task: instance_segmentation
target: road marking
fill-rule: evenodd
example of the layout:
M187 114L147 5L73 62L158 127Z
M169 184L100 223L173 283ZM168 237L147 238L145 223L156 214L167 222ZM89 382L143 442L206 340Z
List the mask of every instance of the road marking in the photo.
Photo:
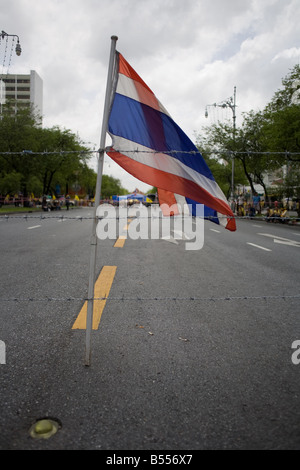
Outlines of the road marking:
M300 246L300 242L298 241L292 240L287 238L281 237L274 235L266 233L258 233L258 235L273 238L274 243L278 243L285 244L292 246Z
M295 241L284 240L278 239L274 239L274 243L283 244L291 246L300 247L300 243Z
M170 235L162 237L161 236L161 240L167 241L178 245L179 244L177 240L173 237Z
M120 235L116 242L115 241L114 247L119 248L120 248L124 247L125 241L127 238L127 236L125 235ZM132 222L132 220L130 217L127 221L128 223L123 227L123 231L128 231L130 222Z
M261 228L262 226L254 224L251 225L254 227Z
M106 302L107 301L102 298L107 299L114 279L117 267L115 266L103 266L100 274L95 284L94 291L94 299L102 299L104 300L94 300L93 313L93 331L98 329L101 318ZM73 325L72 329L86 329L87 306L88 302L86 300L74 324Z
M285 240L288 240L285 238L283 238L272 234L266 233L257 233L257 235L263 236L271 238L275 239L274 238Z
M30 230L41 227L41 225L35 225L37 226L33 226L26 228L29 230Z
M126 238L126 236L119 236L119 237L116 242L115 241L114 247L120 248L124 247L125 242Z
M210 232L211 231L218 233L222 233L221 232L215 229L210 228Z
M247 244L260 249L267 251L273 251L270 249L268 249L259 245L254 244L249 242L247 242Z
M185 240L191 240L191 238L185 234L185 232L178 230L173 230L174 239Z

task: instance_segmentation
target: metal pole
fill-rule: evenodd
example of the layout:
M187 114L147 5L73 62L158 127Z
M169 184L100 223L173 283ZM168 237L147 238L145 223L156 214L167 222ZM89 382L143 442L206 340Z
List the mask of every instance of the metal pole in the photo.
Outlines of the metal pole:
M235 149L235 144L236 124L236 111L235 113L236 107L236 85L234 88L234 95L232 111L233 111L233 133L234 147ZM232 159L232 187L231 191L232 205L233 209L235 205L234 202L234 170L235 164L234 159L235 157L233 152Z
M234 150L232 156L232 165L231 186L231 207L233 211L235 210L234 195L234 174L235 160L234 162L235 154L234 155L235 148L236 126L236 86L234 86L234 96L227 100L222 102L219 104L215 103L211 105L206 105L205 116L206 117L208 117L208 112L207 110L208 106L221 107L223 108L230 107L233 113L233 134Z
M106 134L108 126L110 99L112 88L112 77L115 58L116 42L119 38L116 36L111 36L111 46L109 63L104 108L101 134L98 164L98 168L96 188L94 213L92 230L90 258L88 295L88 301L86 325L86 340L85 363L86 367L90 365L91 357L91 336L93 321L94 289L95 279L96 256L97 246L97 234L96 236L97 221L96 214L100 201L102 179L103 165L104 159Z

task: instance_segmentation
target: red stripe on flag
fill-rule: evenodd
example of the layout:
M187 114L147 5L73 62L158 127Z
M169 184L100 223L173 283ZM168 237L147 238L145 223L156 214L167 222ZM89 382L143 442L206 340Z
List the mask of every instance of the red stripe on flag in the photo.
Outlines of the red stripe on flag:
M175 196L173 192L168 191L158 188L157 189L160 207L164 216L178 215L180 214Z
M138 82L152 94L153 94L153 92L129 64L119 52L119 73L120 73L132 79L137 82Z
M193 181L162 171L139 162L137 162L126 156L116 151L108 151L107 154L118 164L132 175L148 184L174 193L183 195L195 201L205 205L229 217L226 228L231 231L236 231L236 226L234 216L227 203L217 198L212 197L210 193Z

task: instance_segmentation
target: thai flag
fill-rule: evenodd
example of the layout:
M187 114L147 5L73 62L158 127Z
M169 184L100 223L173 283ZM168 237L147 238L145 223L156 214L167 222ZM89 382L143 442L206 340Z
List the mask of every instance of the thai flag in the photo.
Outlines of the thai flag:
M235 231L236 227L234 216L222 191L216 182L208 166L196 147L174 121L146 84L119 52L116 52L115 72L113 82L113 89L108 130L112 140L112 147L106 152L111 158L133 176L158 189L160 204L164 202L169 205L185 202L194 207L198 203L205 205L204 216L217 223L223 223L228 230Z

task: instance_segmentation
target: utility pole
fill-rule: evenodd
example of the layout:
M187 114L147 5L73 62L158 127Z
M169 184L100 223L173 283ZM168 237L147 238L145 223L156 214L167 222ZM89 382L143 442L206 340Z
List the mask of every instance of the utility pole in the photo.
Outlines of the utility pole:
M208 110L207 108L212 106L213 107L230 108L233 114L233 136L234 148L235 150L236 128L236 86L234 86L234 91L233 96L219 103L215 103L206 106L205 115L206 119L208 116ZM231 191L232 209L234 209L234 174L235 164L234 159L235 157L233 152L232 157L232 170L231 187Z

